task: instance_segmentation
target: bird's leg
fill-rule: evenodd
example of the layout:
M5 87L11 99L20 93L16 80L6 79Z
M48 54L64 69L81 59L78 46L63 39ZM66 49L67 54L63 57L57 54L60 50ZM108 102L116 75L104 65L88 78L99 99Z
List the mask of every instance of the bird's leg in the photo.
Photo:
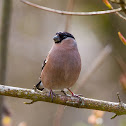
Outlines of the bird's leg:
M72 95L72 96L77 97L83 96L80 94L75 94L68 88L67 88Z
M68 88L67 88L71 93L73 97L75 97L79 98L79 103L80 103L78 107L79 107L82 102L82 98L79 96L83 96L81 95L75 94Z
M67 93L63 90L61 90L62 93L66 96L67 96Z
M72 95L72 96L76 96L75 95L69 88L67 88Z
M49 98L50 96L53 102L53 95L56 96L56 94L51 90L53 89L50 89L49 96Z
M68 94L63 90L60 91L66 96L71 96Z

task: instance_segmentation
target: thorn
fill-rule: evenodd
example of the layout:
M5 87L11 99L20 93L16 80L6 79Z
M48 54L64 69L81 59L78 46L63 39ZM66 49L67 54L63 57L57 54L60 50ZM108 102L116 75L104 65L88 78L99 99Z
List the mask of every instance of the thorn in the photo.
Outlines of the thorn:
M119 92L117 92L117 96L119 103L120 106L123 107L123 103L120 98ZM112 117L110 118L113 119L117 116L118 116L120 115L116 114Z
M116 114L112 117L110 118L113 119L117 116L119 115Z
M119 103L120 106L121 104L121 107L123 103L120 98L119 92L117 92L117 96Z

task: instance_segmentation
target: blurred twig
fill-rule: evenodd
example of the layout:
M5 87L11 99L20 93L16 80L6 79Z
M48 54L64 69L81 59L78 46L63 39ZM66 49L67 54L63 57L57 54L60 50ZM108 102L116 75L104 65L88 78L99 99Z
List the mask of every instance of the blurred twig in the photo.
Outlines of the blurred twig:
M126 64L122 58L122 57L118 55L118 56L115 57L115 58L121 69L123 73L126 73Z
M121 14L118 12L115 13L121 18L125 20L126 20L126 17L125 17ZM112 9L114 9L113 6Z
M115 3L119 4L123 2L126 6L126 0L108 0L114 3Z
M92 12L71 12L58 10L49 8L35 4L30 2L26 0L21 0L22 2L33 7L38 8L42 10L43 10L54 13L65 15L81 16L86 16L97 15L108 14L117 12L122 11L122 8L119 8L111 10L100 11Z
M46 91L45 93L43 92L38 91L36 92L32 89L28 89L15 87L9 86L0 85L0 95L9 96L19 98L29 99L35 101L33 102L42 101L47 102L69 106L77 108L81 108L92 109L104 111L116 113L114 114L119 115L126 115L126 104L122 103L122 105L120 105L120 103L111 102L107 101L93 99L81 97L75 97L69 96L57 95L54 97L53 98L53 102L52 100L48 93Z
M67 15L66 17L65 30L66 31L68 31L69 27L70 29L71 17L72 19L71 15ZM67 9L65 10L69 11L73 11L74 4L74 0L69 0L67 5Z
M7 57L7 46L9 34L10 23L11 17L12 4L12 0L3 0L3 4L2 15L2 19L1 17L2 21L1 33L0 40L0 83L5 84L6 75L6 71ZM2 126L1 122L2 118L3 102L3 98L4 97L0 96L0 126Z
M61 122L64 111L65 106L63 105L59 105L56 111L55 117L53 121L53 126L60 126L61 124Z
M126 0L110 0L110 1L119 5L121 6L119 7L121 7L123 12L126 14ZM109 0L103 0L107 7L108 7L113 10L114 9L112 5L107 1ZM118 12L115 13L121 18L125 20L126 20L126 17L121 14Z
M3 7L2 22L1 35L0 40L1 44L0 49L0 55L1 53L0 58L1 58L0 63L1 63L0 66L0 83L4 84L5 82L6 69L7 53L7 47L9 36L10 22L11 18L12 4L12 0L4 0Z

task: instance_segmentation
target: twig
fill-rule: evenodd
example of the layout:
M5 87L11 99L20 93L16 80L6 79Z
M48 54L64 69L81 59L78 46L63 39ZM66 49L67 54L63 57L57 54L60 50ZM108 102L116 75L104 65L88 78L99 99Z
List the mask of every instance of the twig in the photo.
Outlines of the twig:
M118 12L115 13L121 18L125 20L126 20L126 17L121 14ZM114 9L113 6L112 9ZM123 8L122 9L123 11ZM125 14L125 11L124 12Z
M126 17L125 17L121 14L118 12L115 13L121 18L125 20L126 20Z
M125 4L123 0L120 0L120 6L125 14L126 14Z
M119 65L123 73L126 73L126 64L122 57L118 55L114 57L116 58L115 59L116 61Z
M27 89L15 87L9 86L0 85L0 95L9 96L19 98L29 99L35 101L42 101L47 102L58 104L69 106L77 108L81 108L94 109L103 111L112 112L118 115L126 115L126 104L124 104L121 106L120 107L120 103L111 102L107 101L93 99L81 97L81 101L80 98L76 97L59 95L55 95L57 96L53 98L53 103L52 101L52 100L48 95L48 93L39 92L35 92L35 91L31 89Z
M62 117L63 115L65 106L61 105L59 105L56 111L56 112L53 122L53 126L61 126Z
M7 59L7 50L9 35L10 28L12 9L12 0L4 0L3 3L2 15L1 22L2 22L1 25L2 27L1 28L0 43L0 83L5 84L6 77L6 73ZM2 120L3 109L3 105L4 99L1 95L0 98L0 126L2 126L1 121L2 123L1 119Z
M22 2L33 7L38 8L42 10L43 10L54 13L65 15L81 16L86 16L97 15L108 14L117 12L122 11L122 8L119 8L111 10L100 11L92 12L71 12L58 10L49 8L35 4L30 2L26 0L21 0Z
M124 107L123 104L123 103L120 98L119 93L120 92L117 92L117 96L119 103L120 107ZM113 119L117 117L119 115L117 114L116 114L112 117L110 118Z
M112 117L110 118L113 119L117 117L119 115L116 114Z
M125 4L126 4L126 0L108 0L114 3L119 4L123 2Z
M121 7L123 12L126 13L125 4L126 6L126 0L125 1L123 0L123 3L122 1L121 3L122 0L118 1L114 0L109 0L112 2L118 4L120 4ZM125 20L126 20L126 17L121 14L118 12L115 13L121 18ZM112 11L114 9L112 5L111 6Z
M117 97L120 105L122 105L122 102L119 95L119 92L117 92Z
M71 20L72 16L71 15L67 15L66 17L65 30L65 31L69 31L68 30L70 27ZM65 10L69 11L73 11L74 4L74 0L69 0L67 5L67 9Z

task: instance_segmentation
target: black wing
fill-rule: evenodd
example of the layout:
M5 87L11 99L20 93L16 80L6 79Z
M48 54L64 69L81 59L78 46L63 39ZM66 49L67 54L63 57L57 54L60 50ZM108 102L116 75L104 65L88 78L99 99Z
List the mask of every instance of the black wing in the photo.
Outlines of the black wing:
M47 62L47 58L46 58L43 63L42 66L41 72L43 70Z
M41 80L35 85L35 89L36 87L37 89L42 91L44 88L40 88ZM43 63L42 66L41 72L43 70L47 62L47 58L46 58ZM41 77L40 76L40 78L41 78Z

